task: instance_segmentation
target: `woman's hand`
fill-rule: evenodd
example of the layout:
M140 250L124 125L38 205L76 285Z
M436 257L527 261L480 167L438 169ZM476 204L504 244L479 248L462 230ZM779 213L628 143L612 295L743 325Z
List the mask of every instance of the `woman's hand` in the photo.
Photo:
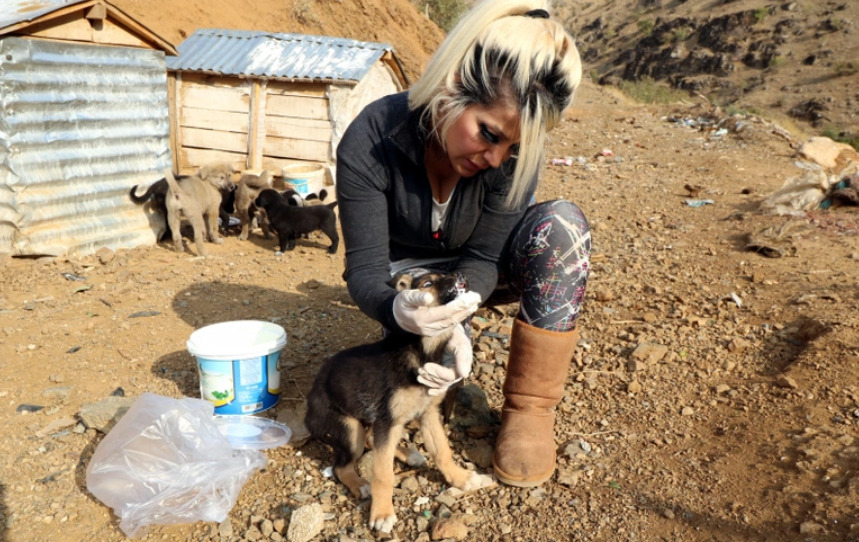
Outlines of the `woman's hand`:
M452 301L444 305L429 307L434 300L432 293L416 290L404 290L396 295L393 306L393 315L400 328L408 332L423 336L434 336L449 329L463 321L477 310L481 301L481 297L478 293L469 291L462 294Z
M473 362L473 351L472 344L461 325L457 325L445 347L445 353L454 356L454 367L450 368L436 363L427 363L418 369L418 382L427 387L429 395L434 396L445 393L450 386L470 375Z

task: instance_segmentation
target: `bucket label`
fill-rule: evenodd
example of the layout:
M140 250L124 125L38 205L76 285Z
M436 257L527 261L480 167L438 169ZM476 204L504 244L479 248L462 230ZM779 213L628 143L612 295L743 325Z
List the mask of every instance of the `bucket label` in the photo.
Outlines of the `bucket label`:
M215 404L215 415L234 415L253 414L271 408L279 401L279 372L277 366L280 351L264 356L228 361L198 358L198 367L200 378L201 396Z
M310 184L309 180L299 179L295 179L288 182L289 186L294 190L303 197L309 195L310 191Z

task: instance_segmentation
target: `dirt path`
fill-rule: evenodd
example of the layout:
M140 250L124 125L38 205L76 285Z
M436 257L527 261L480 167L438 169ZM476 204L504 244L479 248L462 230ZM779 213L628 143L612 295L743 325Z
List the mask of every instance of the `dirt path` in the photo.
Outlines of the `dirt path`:
M585 87L571 116L553 135L548 158L572 157L572 165L547 166L538 197L573 199L587 212L594 234L593 271L581 324L583 337L558 415L558 475L536 491L499 487L465 496L450 496L434 469L405 470L395 497L401 519L394 533L399 540L428 540L434 519L449 513L468 531L468 540L835 541L859 539L859 382L856 265L859 255L856 208L834 209L791 218L755 213L759 202L797 172L795 152L771 124L745 117L740 132L701 131L666 119L669 114L698 115L694 107L656 108L634 106L601 89ZM377 337L378 328L352 305L341 278L342 254L326 256L324 238L312 239L280 258L273 254L274 243L257 235L245 243L231 236L204 260L172 252L168 246L145 247L73 261L4 259L0 274L0 397L5 405L0 444L4 472L0 486L0 541L124 541L115 516L86 490L84 469L103 435L79 423L81 410L121 390L130 401L146 391L170 397L200 397L196 367L184 344L194 328L225 320L258 319L280 323L287 331L281 402L264 416L281 418L300 404L321 361L335 350ZM322 504L323 532L313 540L377 540L366 527L366 507L321 473L332 461L324 447L310 443L267 450L268 468L251 476L224 525L209 522L155 527L142 540L248 541L284 539L293 511L312 503ZM449 428L457 457L487 473L501 400L508 312L481 310L487 329L479 340L475 370ZM792 256L771 259L746 249L747 236L770 226L787 226L795 233L784 245ZM692 199L713 201L696 207L686 203ZM68 280L61 273L74 273L85 280ZM44 407L25 414L26 404Z

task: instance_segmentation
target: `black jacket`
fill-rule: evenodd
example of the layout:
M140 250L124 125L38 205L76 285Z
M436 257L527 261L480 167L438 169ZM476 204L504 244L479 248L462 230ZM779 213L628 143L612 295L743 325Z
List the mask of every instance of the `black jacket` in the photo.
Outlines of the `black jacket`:
M389 262L407 258L458 257L457 269L468 278L471 290L477 291L485 300L497 285L499 260L509 234L524 213L537 185L534 179L521 205L514 209L505 208L505 200L511 186L515 163L512 158L497 169L488 169L459 182L451 198L438 238L434 238L431 228L432 195L423 160L427 134L421 128L419 122L420 111L409 111L407 92L384 97L368 105L348 127L337 149L337 172L336 189L346 252L345 278L351 296L361 310L389 329L398 329L392 314L393 300L397 292L386 283L390 280Z

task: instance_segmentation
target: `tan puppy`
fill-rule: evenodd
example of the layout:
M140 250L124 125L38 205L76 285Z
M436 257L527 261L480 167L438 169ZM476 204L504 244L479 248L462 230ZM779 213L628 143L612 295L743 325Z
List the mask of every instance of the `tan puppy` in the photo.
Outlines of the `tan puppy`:
M176 251L180 252L184 251L181 233L181 223L184 219L191 225L199 256L206 256L207 252L204 245L204 234L212 242L217 244L224 243L218 232L218 220L222 197L222 192L235 189L228 168L206 166L195 175L177 179L169 169L164 173L168 188L165 200L168 223Z
M248 237L252 220L257 214L262 215L264 211L258 213L254 201L263 189L272 188L272 178L269 170L264 170L258 174L247 172L243 173L237 185L235 197L235 209L236 217L241 221L241 231L238 238L245 241ZM257 219L266 239L272 238L267 221L263 215Z

